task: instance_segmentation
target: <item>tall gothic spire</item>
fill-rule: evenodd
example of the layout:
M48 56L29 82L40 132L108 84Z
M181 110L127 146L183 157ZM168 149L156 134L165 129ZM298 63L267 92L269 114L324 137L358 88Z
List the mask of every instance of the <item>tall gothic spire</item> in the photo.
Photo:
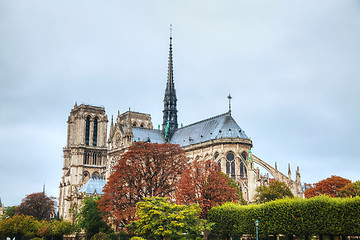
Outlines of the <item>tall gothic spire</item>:
M171 139L171 137L178 127L177 116L177 106L176 108L177 101L175 89L174 85L173 68L172 44L172 25L170 25L170 40L169 51L168 68L168 72L167 81L164 99L163 122L162 127L165 138L167 142Z

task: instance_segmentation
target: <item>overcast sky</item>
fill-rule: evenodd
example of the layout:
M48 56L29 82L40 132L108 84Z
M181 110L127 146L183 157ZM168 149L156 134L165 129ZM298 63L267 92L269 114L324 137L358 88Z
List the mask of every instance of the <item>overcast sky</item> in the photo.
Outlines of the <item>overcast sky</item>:
M128 109L151 114L154 126L161 123L164 91L166 82L169 36L169 25L173 23L173 47L175 84L178 100L179 122L185 125L226 112L228 108L227 95L232 94L232 115L240 126L253 141L253 153L273 166L277 160L278 168L286 174L289 162L293 173L299 165L303 182L314 183L335 174L353 180L360 180L360 2L356 0L288 0L256 1L233 0L223 1L202 0L196 1L154 0L128 1L112 0L102 1L0 0L0 197L5 206L18 205L27 194L41 191L45 181L47 194L57 197L63 166L62 149L66 145L67 118L75 102L104 106L109 117Z

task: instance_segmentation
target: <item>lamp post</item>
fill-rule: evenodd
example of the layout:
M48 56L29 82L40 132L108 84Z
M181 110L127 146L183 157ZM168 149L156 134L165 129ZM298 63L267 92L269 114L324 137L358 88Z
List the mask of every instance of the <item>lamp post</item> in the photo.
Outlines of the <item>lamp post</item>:
M256 230L256 240L258 240L258 230L259 222L256 218L255 222Z
M119 223L119 240L121 240L121 230L123 226L122 223Z

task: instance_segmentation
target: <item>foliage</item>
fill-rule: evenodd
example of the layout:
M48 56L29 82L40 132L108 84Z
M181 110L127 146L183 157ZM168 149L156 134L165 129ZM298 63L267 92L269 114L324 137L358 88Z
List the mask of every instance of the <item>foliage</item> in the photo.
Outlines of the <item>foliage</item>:
M56 220L52 221L46 221L44 220L40 222L40 227L37 235L41 237L46 237L48 238L52 236L57 236L59 237L65 234L70 234L74 232L75 231L75 227L71 222L65 221L60 221Z
M211 160L196 160L191 163L191 167L185 170L181 178L177 193L175 194L176 202L180 204L198 204L202 210L201 214L201 218L206 218L208 211L214 206L230 201L237 201L240 199L238 193L238 187L233 186L233 183L229 181L229 178L219 170L215 162Z
M100 232L98 233L97 233L91 237L91 240L109 240L109 238L107 234L105 233Z
M14 237L19 238L23 236L27 238L36 237L44 237L57 236L59 237L65 234L71 234L74 230L74 226L70 222L50 221L44 221L46 220L39 221L32 216L18 215L14 215L13 217L4 219L0 221L0 236L13 238Z
M36 236L38 231L40 227L40 222L36 220L33 216L15 215L11 218L4 219L0 221L0 236L4 236L12 238L14 237L19 238L22 236L29 238Z
M6 207L2 216L1 215L1 219L10 218L14 216L16 212L16 206L9 206L11 207Z
M238 184L231 178L226 174L222 172L220 173L225 176L225 177L228 181L228 185L231 187L236 189L236 192L239 198L239 200L237 202L241 204L246 205L247 203L248 202L244 199L243 194Z
M350 180L337 176L332 176L328 178L318 182L314 184L313 188L308 188L304 193L305 197L308 198L315 197L313 196L326 195L332 197L339 197L339 191L345 186L351 182Z
M339 196L342 197L351 197L360 196L360 181L357 181L353 183L349 183L339 190Z
M133 237L129 240L147 240L145 238L134 236L136 237Z
M46 196L44 192L40 192L36 193L30 194L23 199L21 204L16 208L16 213L20 215L27 215L32 216L38 219L39 220L45 220L43 219L49 220L52 213L54 213L54 197L50 197Z
M136 234L146 237L146 239L181 239L188 234L194 234L199 235L205 229L210 227L206 224L206 220L199 219L198 215L200 214L201 210L198 205L177 205L166 201L166 198L155 197L151 198L144 198L144 202L139 202L137 205L137 209L136 213L140 219L133 222L127 227Z
M115 223L125 225L131 222L135 216L136 203L142 201L143 197L149 197L153 196L164 197L172 197L176 190L178 182L182 173L187 167L187 159L183 150L178 145L168 144L162 144L136 142L133 146L129 147L128 151L122 156L118 163L114 168L115 172L110 177L108 182L104 188L104 194L101 199L99 207L103 211L109 214L116 219Z
M215 207L210 210L208 216L209 221L214 222L213 233L224 234L229 234L239 236L246 234L253 234L255 231L255 220L259 219L259 233L265 235L275 234L306 235L360 235L360 218L358 217L360 213L360 197L348 198L333 198L326 196L319 196L309 199L281 199L258 205L253 205L243 206L232 203L228 203L221 206Z
M103 221L103 218L105 214L98 208L99 202L98 203L99 198L96 199L92 197L86 197L84 200L83 205L80 211L76 216L76 221L78 226L86 231L87 235L90 237L97 233L102 232L110 233L111 232L111 228L107 225L107 223Z
M294 196L289 187L283 182L277 181L273 181L275 182L271 182L268 186L259 186L256 190L257 194L255 196L256 202L259 203L263 203L271 201L278 199L282 199L287 197L291 198L295 197Z

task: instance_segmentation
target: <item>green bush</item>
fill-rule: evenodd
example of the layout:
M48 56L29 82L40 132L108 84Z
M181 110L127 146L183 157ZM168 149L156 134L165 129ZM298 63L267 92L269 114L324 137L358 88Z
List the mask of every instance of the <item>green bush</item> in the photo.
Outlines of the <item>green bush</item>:
M310 235L360 235L360 229L360 197L350 198L332 198L324 196L321 196L309 199L283 199L269 202L264 204L244 206L232 203L229 203L213 208L209 211L208 220L216 224L212 228L212 233L215 234L240 236L244 234L255 234L255 220L258 219L259 223L259 233L266 236L271 234Z
M109 238L107 234L105 233L103 233L99 232L101 233L97 233L91 237L91 240L109 240Z

